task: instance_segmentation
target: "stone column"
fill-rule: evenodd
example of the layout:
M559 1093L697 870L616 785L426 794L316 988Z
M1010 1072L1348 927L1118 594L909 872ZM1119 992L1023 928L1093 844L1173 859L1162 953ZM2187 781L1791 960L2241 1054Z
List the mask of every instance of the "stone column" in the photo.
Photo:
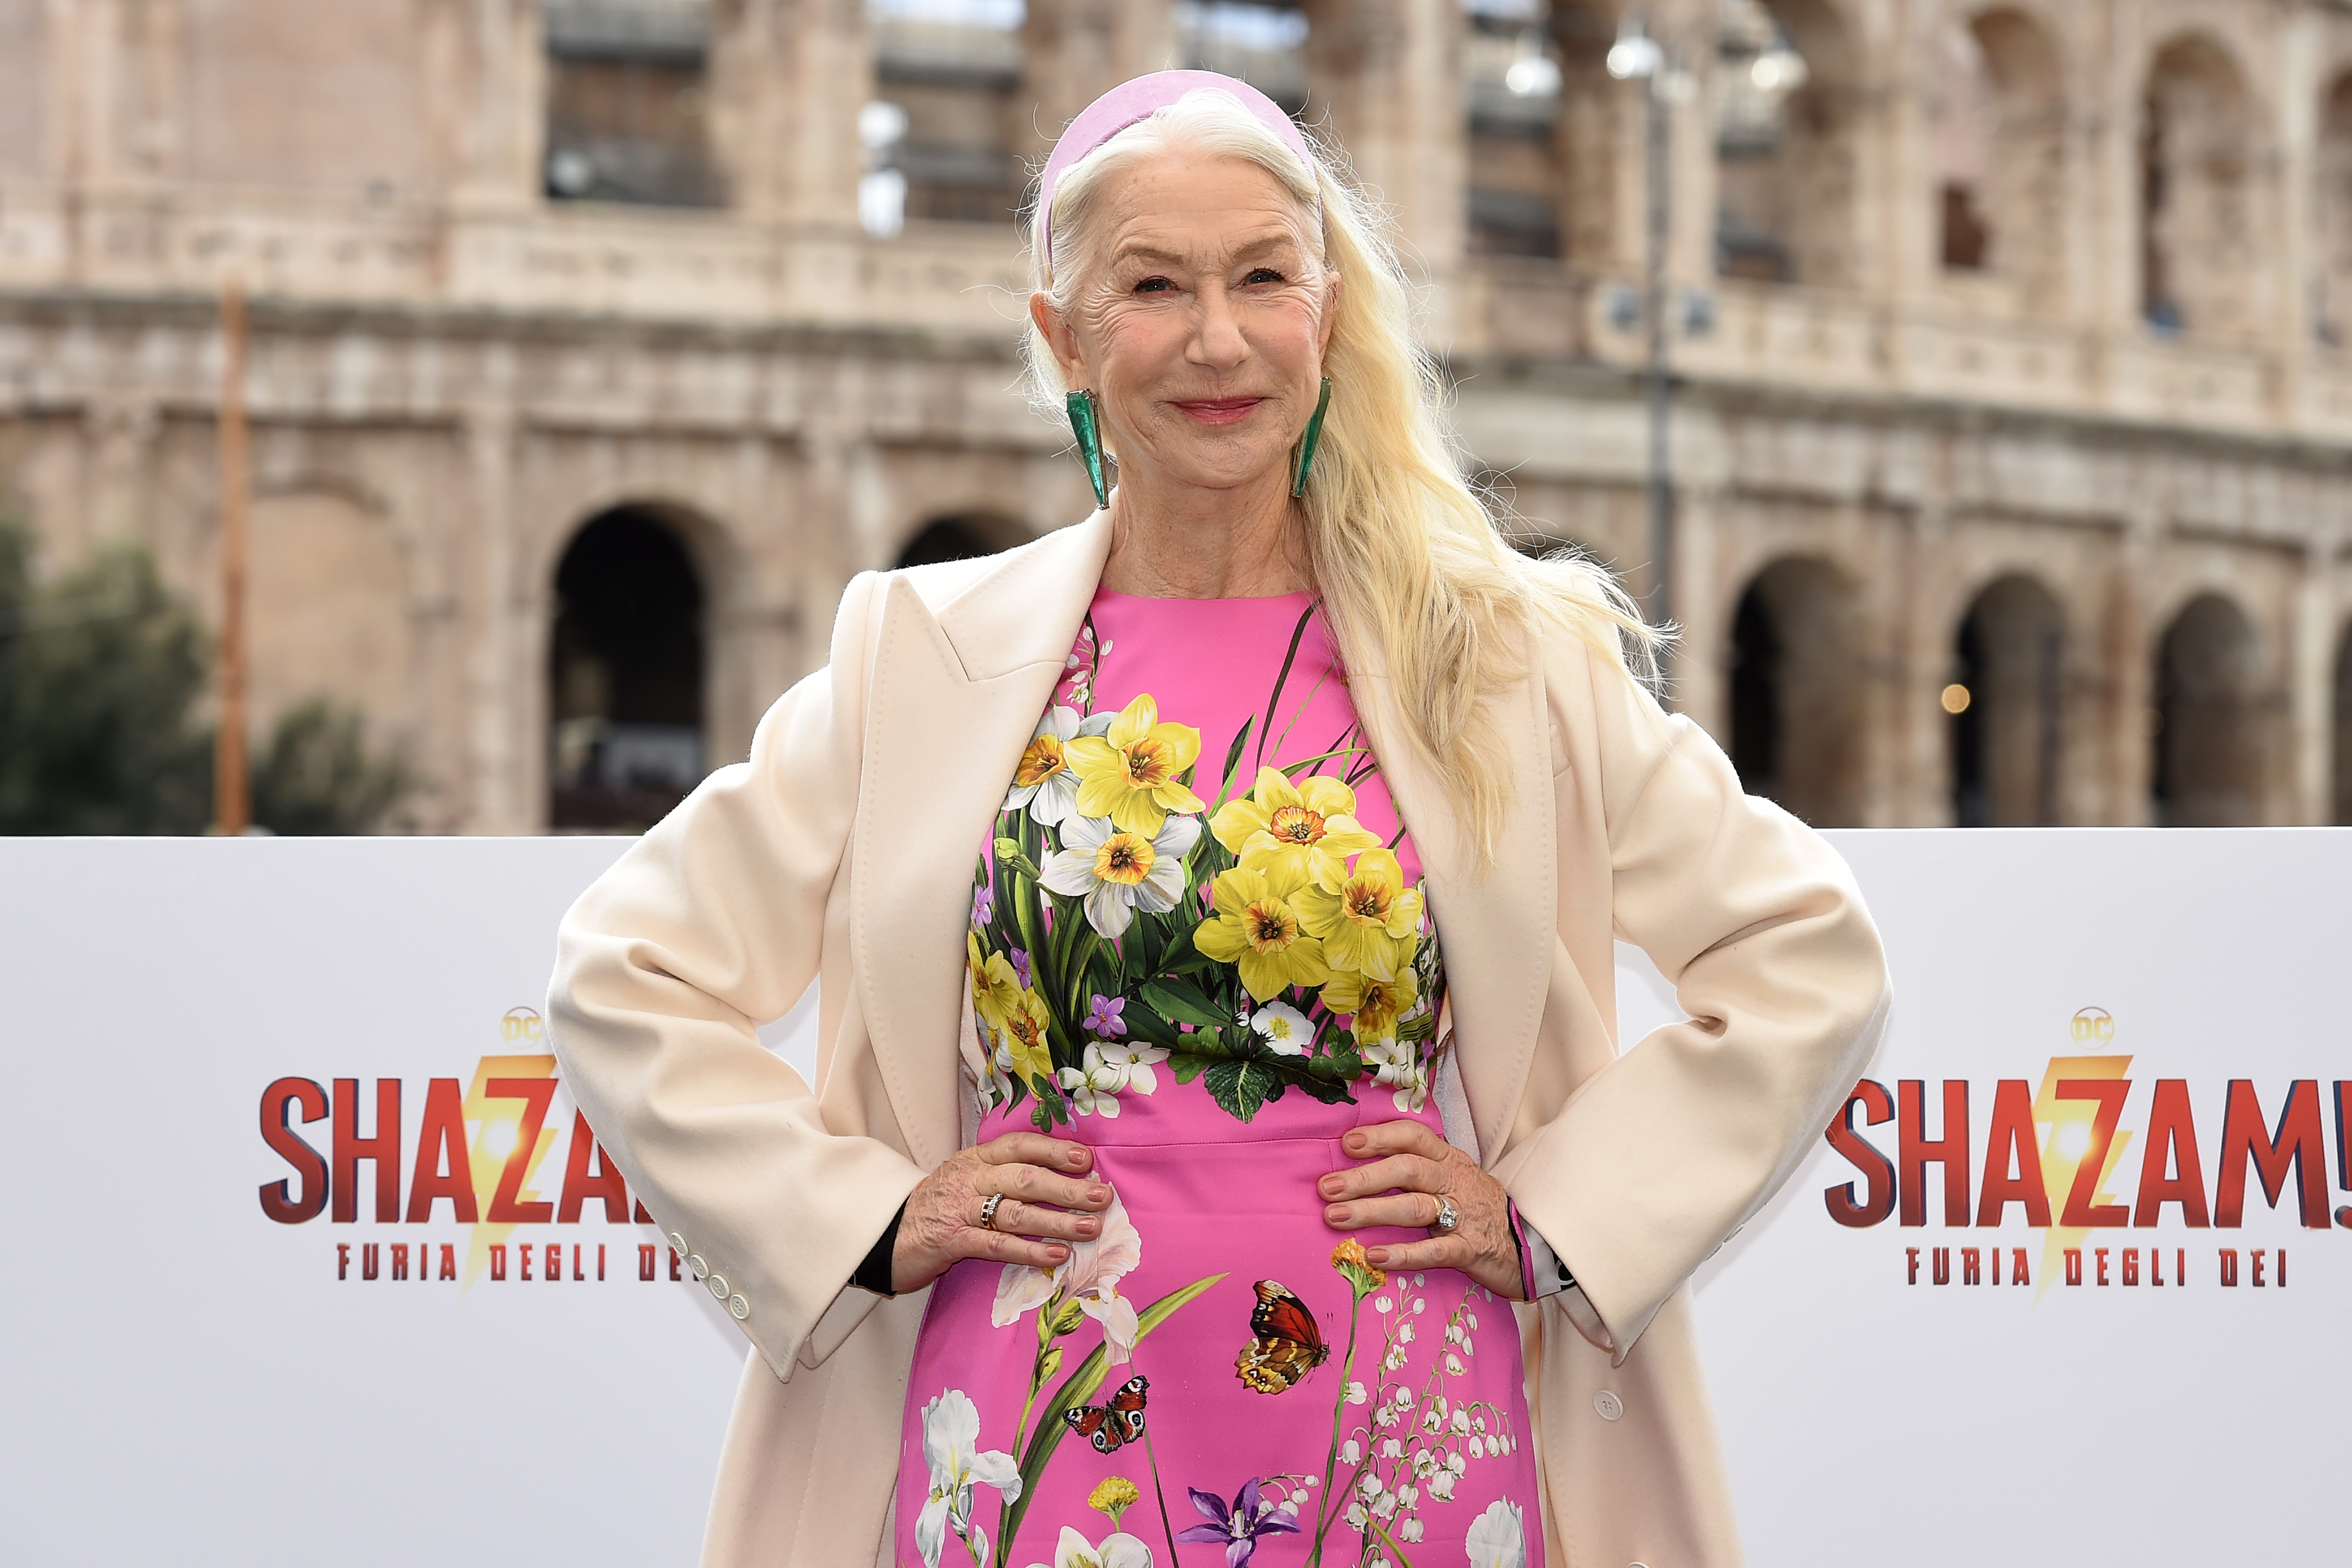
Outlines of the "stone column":
M1029 0L1024 31L1024 93L1034 102L1027 145L1014 149L1034 163L1042 163L1064 126L1097 97L1119 82L1176 64L1176 38L1172 0Z
M1463 20L1458 0L1312 0L1307 44L1311 95L1306 117L1311 124L1327 113L1366 190L1393 215L1406 242L1409 263L1433 278L1446 278L1459 268L1466 236L1466 133L1461 83Z
M522 610L514 505L517 419L509 402L493 395L465 412L461 437L467 458L467 507L472 563L471 647L467 659L467 773L463 829L473 834L533 833L544 828L544 745L546 698L544 676L530 678L530 658L518 652L518 618Z
M463 50L468 92L450 97L454 112L460 117L455 138L454 202L462 212L512 213L535 208L541 191L546 79L545 40L541 6L534 0L481 0L468 8Z
M2155 823L2150 781L2154 756L2148 719L2155 651L2150 637L2151 565L2159 542L2160 522L2144 497L2132 497L2116 565L2102 646L2107 668L2105 712L2097 716L2105 741L2105 798L2097 822L2109 826L2147 826Z
M857 184L864 164L856 121L859 110L875 93L872 52L862 0L721 0L713 6L709 60L713 147L730 176L733 206L749 219L855 228Z
M2333 784L2335 699L2333 620L2328 563L2336 541L2336 528L2323 524L2308 538L2296 562L2284 670L2287 704L2284 767L2272 769L2284 787L2274 789L2271 821L2286 824L2328 825L2334 818Z
M2271 55L2278 93L2270 130L2278 152L2267 161L2275 188L2273 205L2278 240L2271 261L2276 271L2273 318L2266 331L2277 358L2274 407L2282 424L2300 424L2311 349L2315 337L2314 241L2316 147L2326 29L2320 14L2307 7L2277 16Z

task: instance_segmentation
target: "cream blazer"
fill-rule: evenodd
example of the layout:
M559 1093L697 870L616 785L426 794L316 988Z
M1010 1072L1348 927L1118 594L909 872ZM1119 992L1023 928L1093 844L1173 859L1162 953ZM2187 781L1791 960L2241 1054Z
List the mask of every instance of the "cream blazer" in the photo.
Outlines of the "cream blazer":
M858 577L843 596L827 667L793 687L759 725L748 763L719 770L584 893L564 919L548 1010L563 1079L646 1207L739 1320L751 1345L719 1466L702 1561L817 1568L884 1562L906 1384L927 1292L884 1300L845 1282L920 1177L960 1146L959 1069L971 868L1097 589L1110 535L1105 514L994 558ZM1698 727L1665 713L1612 662L1561 635L1499 710L1512 798L1499 865L1480 879L1462 860L1450 805L1392 735L1398 711L1378 672L1354 675L1349 689L1421 852L1445 950L1460 1081L1483 1160L1582 1282L1586 1333L1555 1298L1519 1310L1553 1568L1734 1564L1740 1550L1687 1310L1691 1273L1769 1198L1822 1130L1874 1047L1888 1002L1881 945L1845 864L1818 836L1772 805L1745 796L1727 759ZM1612 942L1638 943L1674 984L1688 1019L1618 1050ZM760 1046L754 1026L786 1011L822 980L815 1083Z

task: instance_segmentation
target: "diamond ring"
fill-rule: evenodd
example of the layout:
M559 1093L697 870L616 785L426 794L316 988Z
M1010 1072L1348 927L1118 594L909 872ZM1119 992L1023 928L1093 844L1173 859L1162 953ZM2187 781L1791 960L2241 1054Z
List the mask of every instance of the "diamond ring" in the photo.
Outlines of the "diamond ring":
M1439 1206L1437 1215L1428 1228L1434 1234L1442 1236L1451 1233L1457 1227L1460 1216L1457 1209L1451 1198L1441 1194L1438 1198Z

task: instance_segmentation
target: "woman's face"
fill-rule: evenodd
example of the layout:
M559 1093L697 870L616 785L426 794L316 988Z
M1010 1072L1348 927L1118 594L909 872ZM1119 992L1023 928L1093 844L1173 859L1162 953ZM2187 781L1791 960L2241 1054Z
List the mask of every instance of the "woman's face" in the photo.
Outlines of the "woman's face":
M1277 470L1287 476L1288 454L1315 408L1337 296L1339 276L1323 266L1306 216L1274 176L1247 161L1171 150L1129 169L1105 192L1091 227L1081 279L1066 315L1040 293L1031 308L1072 389L1093 389L1125 482L1149 477L1199 488L1231 489Z

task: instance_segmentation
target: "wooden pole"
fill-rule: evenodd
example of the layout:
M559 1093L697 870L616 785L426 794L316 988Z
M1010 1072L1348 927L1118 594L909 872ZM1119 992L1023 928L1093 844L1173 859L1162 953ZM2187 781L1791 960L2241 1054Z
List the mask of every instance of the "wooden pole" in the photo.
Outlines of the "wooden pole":
M250 825L249 779L247 749L247 647L245 613L247 541L247 437L245 402L248 328L242 285L233 279L224 286L220 304L224 350L217 434L221 537L222 597L218 647L218 721L215 748L215 832L228 836L241 835Z

